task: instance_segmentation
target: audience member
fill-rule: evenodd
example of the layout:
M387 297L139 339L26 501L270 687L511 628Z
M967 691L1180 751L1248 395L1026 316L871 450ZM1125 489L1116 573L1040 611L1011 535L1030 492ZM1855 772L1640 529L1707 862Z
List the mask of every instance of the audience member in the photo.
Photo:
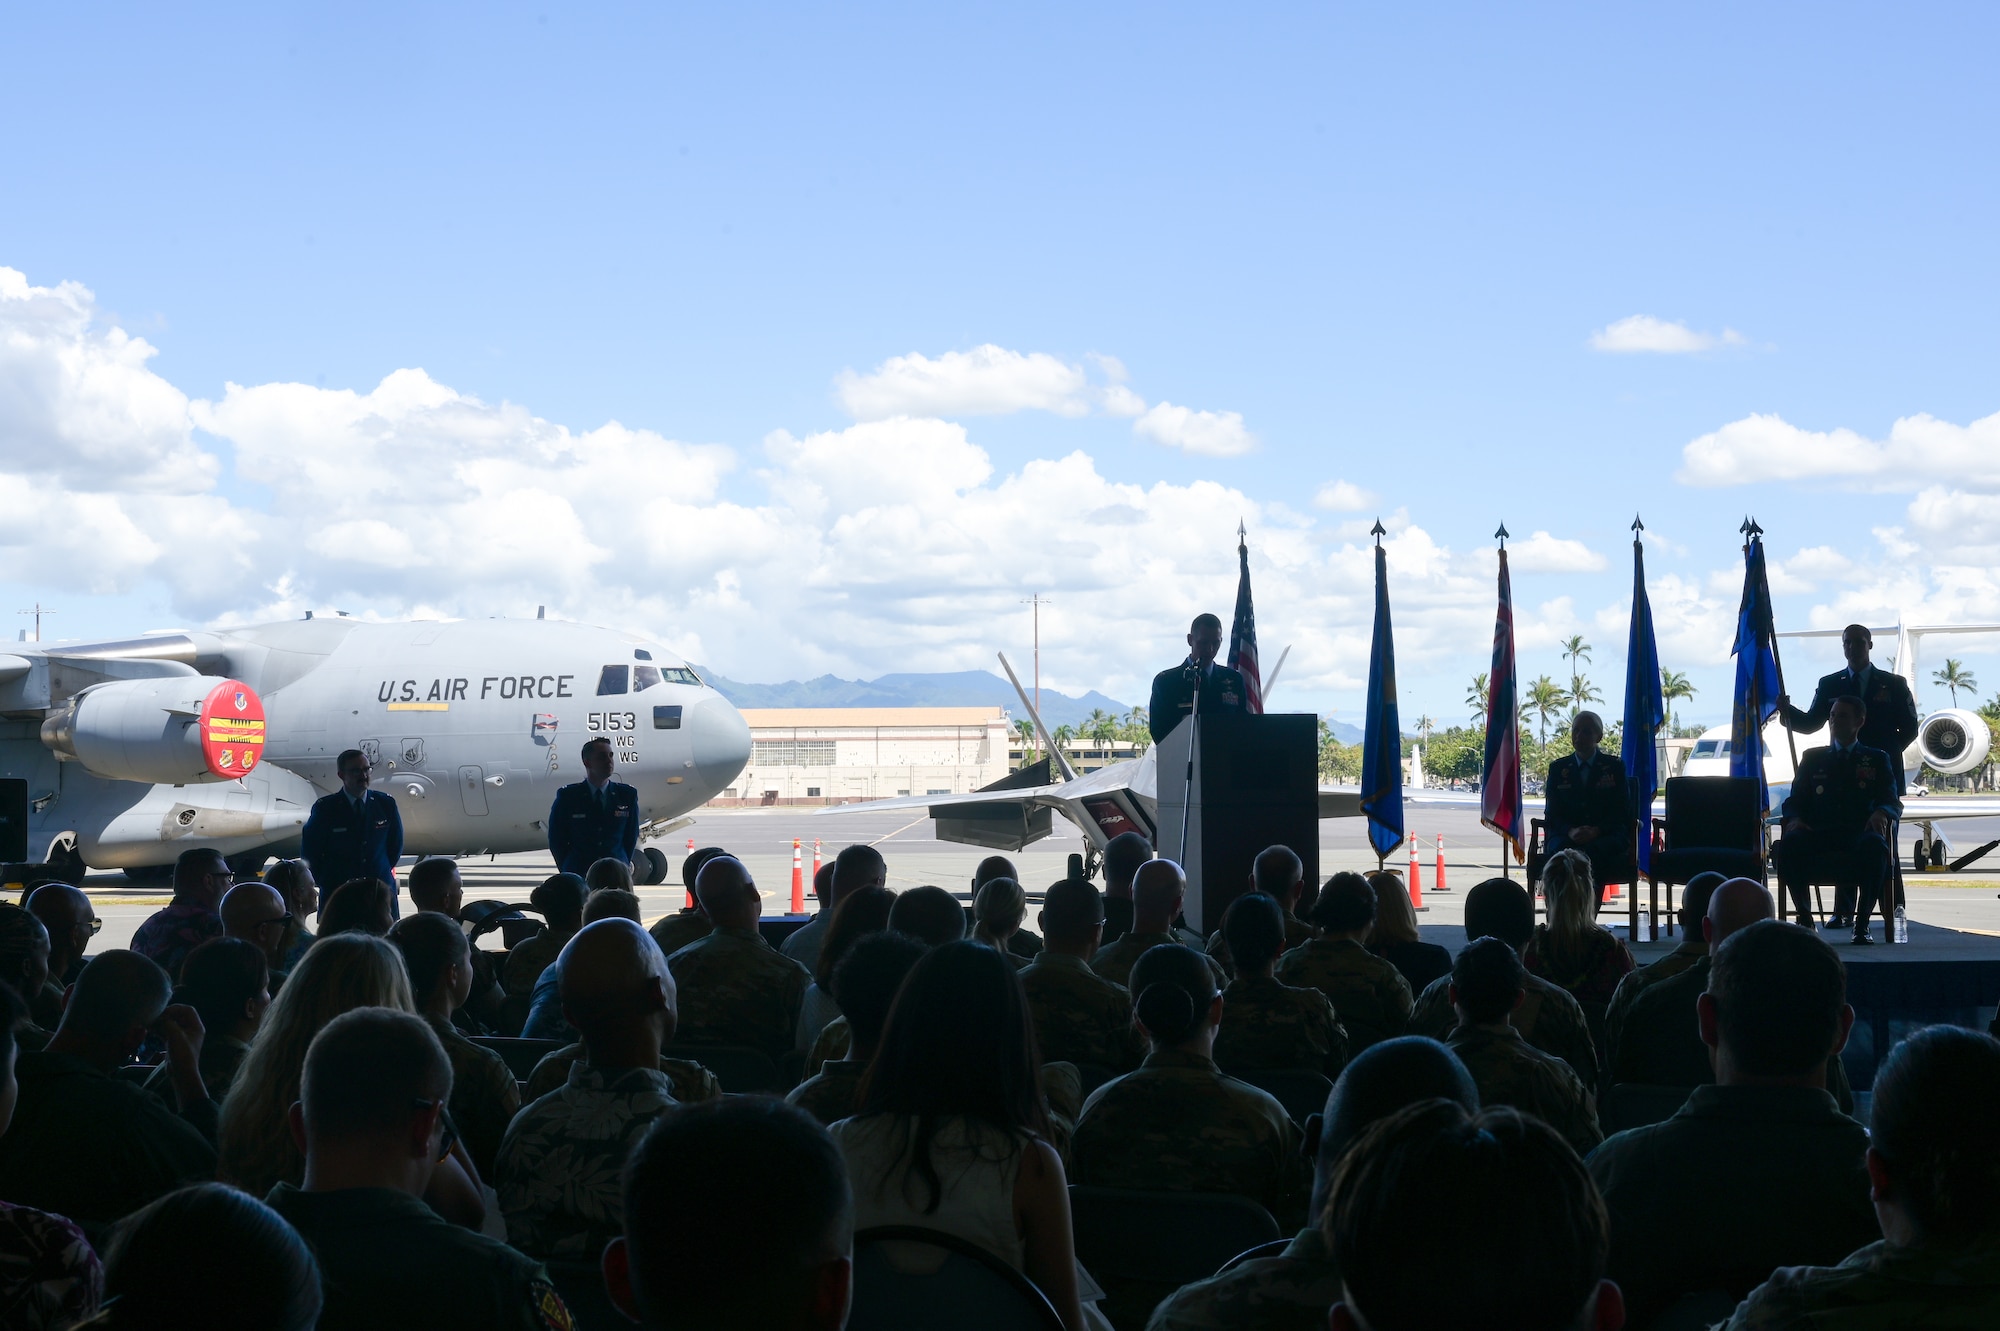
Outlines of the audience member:
M257 945L241 938L219 938L201 944L189 953L170 1002L187 1005L198 1017L204 1032L197 1066L209 1098L218 1108L225 1100L270 1005L268 965L265 952ZM172 1064L162 1062L147 1078L146 1087L172 1103Z
M929 948L964 939L966 930L966 916L964 908L950 893L935 885L923 885L897 894L890 915L889 928L917 939Z
M1106 846L1103 857L1105 921L1101 944L1107 946L1117 941L1133 928L1134 906L1134 882L1141 867L1153 858L1154 849L1150 841L1139 832L1129 831L1111 839Z
M1583 1010L1572 995L1524 968L1525 991L1521 1004L1509 1014L1509 1021L1533 1047L1562 1059L1588 1088L1597 1086L1601 1064ZM1504 878L1490 878L1472 887L1464 902L1464 925L1468 942L1486 936L1500 939L1519 953L1532 937L1535 924L1533 903L1521 883ZM1409 1032L1443 1040L1457 1024L1457 1014L1450 1001L1448 975L1428 985L1416 1001L1408 1027Z
M1711 871L1695 875L1685 886L1679 911L1680 941L1673 951L1637 968L1622 978L1611 1000L1605 1019L1606 1049L1616 1045L1626 1018L1637 999L1654 986L1689 969L1708 955L1708 944L1703 932L1703 924L1713 891L1724 881L1724 874Z
M1564 988L1581 1003L1608 1003L1623 976L1636 966L1624 942L1595 922L1599 895L1590 860L1579 850L1565 850L1550 856L1543 869L1542 888L1547 905L1548 921L1537 927L1520 957L1528 970Z
M0 1324L23 1331L61 1331L96 1312L104 1277L96 1255L80 1228L64 1216L0 1201ZM9 1131L18 1093L15 1070L17 1025L26 1017L26 1007L12 991L0 989L0 1139Z
M638 922L619 918L588 923L564 949L561 986L564 1013L581 1034L587 1057L571 1066L566 1084L525 1107L510 1125L499 1154L495 1180L510 1241L524 1252L547 1258L596 1257L622 1229L621 1169L651 1121L675 1104L671 1082L658 1068L662 1047L675 1036L676 988L665 958Z
M197 846L179 854L173 876L173 898L169 905L149 916L133 934L131 950L161 965L176 980L182 960L193 947L224 932L218 910L222 897L234 881L234 875L219 851Z
M1377 900L1377 911L1366 945L1371 953L1391 962L1404 976L1413 994L1420 993L1435 980L1450 973L1453 955L1443 946L1422 940L1414 907L1402 878L1397 872L1385 870L1366 875Z
M843 1159L826 1132L805 1113L774 1100L737 1098L661 1117L643 1140L625 1174L625 1233L609 1245L602 1259L606 1285L614 1304L650 1331L720 1331L725 1328L758 1328L762 1331L838 1331L846 1322L851 1290L854 1208Z
M1341 1296L1341 1281L1321 1226L1313 1219L1279 1255L1240 1261L1214 1277L1185 1286L1154 1310L1147 1331L1286 1331L1325 1327L1331 1307ZM1335 1085L1316 1127L1318 1139L1306 1145L1316 1161L1309 1218L1324 1216L1335 1171L1351 1146L1371 1125L1413 1104L1437 1098L1456 1103L1472 1114L1479 1110L1478 1092L1461 1064L1441 1044L1426 1038L1401 1037L1374 1045L1347 1065Z
M457 923L463 907L463 881L457 862L449 856L436 855L421 859L408 871L405 883L413 906L418 910L442 914Z
M800 952L812 956L830 922L830 914L838 903L833 887L838 861L837 857L815 866L810 888L816 909L813 916L781 941L780 951L797 959Z
M1869 1204L1866 1129L1841 1113L1825 1089L1827 1060L1844 1046L1854 1013L1845 1003L1844 968L1831 948L1808 930L1766 919L1732 933L1712 952L1707 989L1696 1008L1701 1038L1714 1052L1716 1084L1696 1087L1683 1107L1667 1121L1615 1134L1594 1152L1589 1165L1609 1209L1612 1225L1611 1274L1624 1289L1636 1324L1644 1325L1684 1296L1709 1291L1740 1300L1782 1265L1833 1263L1882 1236ZM1711 902L1711 917L1736 882L1718 888Z
M716 927L712 933L674 954L668 961L675 985L684 996L679 1013L679 1037L688 1044L731 1045L754 1047L776 1061L792 1049L805 990L813 982L809 970L767 945L756 928L763 901L747 868L733 857L720 857L703 866L696 884L704 913Z
M631 891L635 884L631 866L627 861L609 856L594 860L585 871L584 878L587 889L591 893L607 890Z
M664 954L670 957L680 948L700 939L712 931L712 925L700 910L694 887L699 871L709 860L727 855L722 848L709 847L693 850L684 859L680 870L687 903L681 911L661 918L651 926L650 931ZM828 861L815 876L815 890L823 901L830 887L833 864ZM826 890L819 884L822 876L826 878Z
M73 987L59 1027L43 1052L21 1054L16 1065L18 1090L10 1131L0 1139L0 1196L16 1204L57 1212L94 1233L180 1185L214 1177L214 1112L198 1068L203 1035L197 1017L186 1007L169 1006L170 982L163 968L135 952L113 949L90 961ZM139 1086L115 1076L151 1033L164 1041L178 1113Z
M871 887L886 890L887 868L882 855L872 845L856 844L843 848L832 861L826 893L820 897L820 910L814 917L784 940L782 954L817 974L819 954L833 920L832 913L849 894L862 888ZM814 880L815 893L820 890L817 873Z
M1603 1140L1590 1092L1569 1064L1528 1044L1507 1018L1525 999L1525 971L1513 948L1497 938L1485 938L1472 942L1459 953L1452 968L1450 996L1459 1021L1446 1042L1474 1078L1483 1105L1506 1105L1533 1115L1556 1129L1581 1157Z
M1043 1058L1122 1073L1137 1066L1145 1050L1131 1021L1130 992L1090 968L1103 927L1103 901L1089 882L1066 879L1049 885L1038 917L1046 947L1020 975Z
M337 887L327 898L319 917L319 940L345 932L357 932L384 938L394 921L394 892L390 885L378 879L363 878L349 880Z
M1607 1212L1587 1171L1553 1128L1507 1107L1490 1108L1473 1115L1456 1102L1427 1100L1374 1125L1343 1158L1333 1180L1325 1223L1332 1260L1342 1274L1343 1296L1330 1322L1335 1331L1420 1331L1476 1327L1504 1331L1613 1331L1625 1321L1620 1287L1607 1278ZM1411 1251L1416 1237L1453 1257L1446 1272Z
M1313 929L1297 916L1298 901L1304 887L1304 866L1297 853L1282 845L1273 845L1262 850L1253 862L1249 890L1270 896L1278 902L1284 914L1284 950L1301 945L1315 936ZM1229 943L1223 930L1218 927L1207 940L1206 952L1222 966L1226 975L1233 980L1236 974Z
M22 999L25 1006L42 994L49 982L50 938L42 922L25 908L0 902L0 984ZM51 1033L24 1014L14 1040L20 1047L32 1052L45 1048Z
M977 891L973 905L973 940L991 947L1009 957L1018 971L1030 963L1013 949L1013 941L1020 932L1026 914L1027 896L1017 881L1006 876L987 880Z
M626 919L636 923L641 923L641 904L636 892L627 889L605 888L591 893L586 901L583 917L584 926L605 919Z
M1377 897L1369 882L1359 873L1341 872L1328 879L1308 918L1322 936L1281 956L1274 977L1290 986L1316 988L1329 998L1347 1035L1349 1056L1381 1040L1403 1034L1414 1006L1410 986L1393 964L1368 952L1363 944L1377 913Z
M920 943L903 935L885 931L865 935L846 949L830 979L850 1028L850 1045L845 1057L824 1061L817 1074L804 1081L786 1098L828 1125L853 1114L858 1107L861 1078L878 1050L882 1032L902 982L926 952ZM859 894L843 900L841 909L847 909Z
M408 1011L361 1007L335 1018L312 1040L289 1122L305 1153L302 1185L280 1182L265 1199L310 1245L323 1273L326 1298L319 1331L363 1331L392 1325L450 1331L460 1328L568 1328L571 1316L538 1263L496 1240L449 1222L424 1203L434 1173L446 1156L446 1105L451 1093L451 1065L430 1026Z
M42 923L50 941L49 980L39 995L28 995L33 1022L51 1031L60 1020L62 992L80 975L91 941L102 926L87 895L69 883L45 882L34 887L25 898L26 909Z
M1076 1182L1097 1186L1238 1194L1258 1201L1282 1220L1296 1217L1301 1204L1297 1129L1273 1096L1218 1071L1211 1055L1223 1005L1207 957L1191 948L1169 943L1149 951L1133 969L1134 1017L1150 1048L1138 1070L1100 1086L1086 1102L1073 1147Z
M1003 878L1019 885L1022 877L1013 862L1005 856L993 855L983 859L974 871L971 887L975 938L978 930L978 899L986 884ZM1019 965L1025 965L1041 952L1044 943L1037 935L1017 922L1012 932L1008 934L1004 951L1021 960ZM1027 902L1024 890L1021 906L1021 918L1025 919Z
M211 1174L256 1196L280 1182L296 1183L303 1177L303 1156L285 1123L290 1105L299 1098L299 1078L312 1038L333 1018L356 1007L390 1007L414 1013L414 1003L399 952L385 940L354 933L322 936L307 953L274 1000L242 1064L220 1115L219 1166Z
M234 1188L206 1181L174 1191L133 1214L118 1226L105 1251L107 1311L87 1326L108 1331L162 1331L198 1327L206 1331L311 1331L318 1325L323 1302L320 1269L306 1243L287 1221L265 1204Z
M825 1026L844 1014L834 995L832 981L836 968L848 949L862 936L886 929L895 898L889 890L870 884L848 891L832 909L832 919L817 951L814 980L803 997L794 1046L801 1054L810 1049Z
M425 910L400 919L390 930L389 939L403 958L415 1011L433 1029L451 1064L454 1082L448 1106L451 1122L482 1178L491 1178L500 1142L521 1103L518 1083L498 1052L469 1040L454 1027L451 1015L471 993L473 971L470 949L462 927L448 914ZM411 888L412 905L418 901L413 872Z
M910 1223L948 1232L979 1245L1024 1273L1047 1295L1069 1331L1083 1331L1063 1162L1050 1142L1047 1110L1039 1085L1040 1067L1021 985L1011 965L988 947L962 941L935 948L918 961L905 980L861 1089L861 1111L831 1128L853 1183L857 1227Z
M319 896L317 884L306 861L302 859L281 859L274 862L264 871L263 880L279 892L293 921L286 929L285 949L280 970L288 973L315 939L315 933L306 927L305 921L319 912Z
M1939 1025L1917 1032L1893 1049L1874 1080L1870 1142L1865 1161L1883 1241L1860 1248L1837 1266L1781 1268L1751 1294L1728 1325L1731 1331L1805 1331L1818 1327L2000 1327L2000 1136L1992 1108L2000 1102L2000 1042L1985 1034Z
M1273 970L1287 940L1283 912L1275 899L1258 891L1239 896L1226 910L1220 935L1234 961L1235 975L1223 993L1222 1019L1213 1045L1216 1066L1233 1073L1294 1068L1336 1077L1347 1059L1347 1035L1325 994L1316 989L1287 986L1276 979Z
M502 984L506 995L524 997L533 993L536 982L582 925L582 913L588 890L581 877L575 874L559 873L546 878L530 895L529 906L542 916L544 923L537 933L509 949L502 970Z
M671 1085L674 1101L683 1105L705 1102L723 1095L719 1080L699 1062L663 1056L657 1064ZM524 1103L530 1103L566 1085L571 1068L587 1058L587 1052L580 1039L542 1056L534 1066L522 1092Z
M293 918L277 890L260 880L247 880L231 887L223 898L220 910L224 937L244 941L257 948L264 955L268 971L282 976L286 935Z
M1152 859L1141 865L1132 886L1132 925L1116 942L1100 949L1091 965L1102 977L1128 987L1131 973L1138 959L1154 946L1185 944L1174 932L1174 921L1181 915L1186 889L1186 877L1180 866L1169 859ZM1218 989L1228 981L1220 963L1204 956Z

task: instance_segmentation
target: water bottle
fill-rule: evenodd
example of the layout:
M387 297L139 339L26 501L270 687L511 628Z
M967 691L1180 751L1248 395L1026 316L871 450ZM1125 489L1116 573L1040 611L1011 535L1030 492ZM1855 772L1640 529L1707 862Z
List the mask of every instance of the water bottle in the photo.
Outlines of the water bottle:
M1904 904L1899 903L1894 907L1893 918L1893 941L1899 944L1908 943L1908 926Z

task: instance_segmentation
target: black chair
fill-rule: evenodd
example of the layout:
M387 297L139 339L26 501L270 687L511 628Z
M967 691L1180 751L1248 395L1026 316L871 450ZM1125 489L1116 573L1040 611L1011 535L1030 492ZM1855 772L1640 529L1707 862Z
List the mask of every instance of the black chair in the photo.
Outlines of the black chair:
M564 1042L555 1040L502 1037L472 1037L472 1042L499 1053L517 1081L525 1082L531 1075L535 1066L547 1054L564 1047Z
M1607 1136L1620 1131L1664 1121L1676 1114L1692 1093L1693 1087L1659 1085L1631 1082L1613 1084L1603 1095L1599 1104L1600 1126Z
M852 1303L847 1325L850 1331L1062 1331L1062 1322L1044 1293L1026 1276L986 1250L955 1235L917 1226L885 1226L862 1230L854 1238Z
M1205 1278L1238 1255L1281 1237L1275 1219L1256 1201L1237 1195L1116 1189L1074 1185L1069 1188L1076 1258L1106 1292L1105 1309L1114 1325L1143 1325L1156 1303L1187 1282Z
M621 1311L612 1300L604 1283L600 1264L592 1259L547 1259L544 1264L552 1284L566 1306L578 1331L628 1331L638 1325Z
M1660 886L1666 885L1667 932L1672 930L1673 885L1684 884L1700 873L1714 871L1729 877L1748 877L1762 882L1767 874L1763 822L1756 779L1731 777L1673 777L1664 785L1664 814L1653 819L1653 844L1647 876L1653 917L1661 920Z
M1892 944L1896 941L1893 924L1895 906L1904 899L1900 857L1894 852L1899 838L1899 823L1892 819L1887 840L1890 847L1889 878L1874 909L1882 917L1886 941ZM1809 875L1815 917L1829 918L1820 889L1824 886L1834 886L1836 893L1836 908L1844 891L1853 905L1858 908L1858 878L1838 873ZM1783 837L1771 841L1771 864L1781 879L1776 895L1780 919L1795 917L1797 913L1783 884ZM1859 927L1871 922L1857 919L1853 922ZM1796 921L1813 926L1816 921Z
M662 1050L663 1056L697 1062L716 1076L724 1091L732 1094L781 1093L788 1089L777 1063L761 1050L746 1046L675 1044Z
M1231 1071L1229 1075L1267 1092L1280 1102L1291 1119L1302 1128L1310 1115L1322 1113L1333 1084L1324 1074L1301 1069L1259 1069L1243 1071Z

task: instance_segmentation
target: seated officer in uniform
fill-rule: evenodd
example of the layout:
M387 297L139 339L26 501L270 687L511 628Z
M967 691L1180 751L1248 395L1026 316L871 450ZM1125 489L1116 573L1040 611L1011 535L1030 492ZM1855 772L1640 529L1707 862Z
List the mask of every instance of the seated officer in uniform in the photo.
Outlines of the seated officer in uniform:
M452 1090L451 1064L434 1034L419 1016L380 1008L358 1008L333 1019L314 1038L305 1058L300 1101L291 1107L292 1132L305 1143L304 1187L280 1182L265 1199L311 1246L323 1272L325 1298L320 1331L352 1331L390 1326L568 1331L572 1320L541 1264L494 1239L441 1219L421 1200L437 1162L448 1149L444 1108Z
M1819 679L1811 707L1803 712L1791 705L1788 696L1779 696L1779 716L1786 727L1794 731L1815 731L1829 722L1834 702L1843 696L1861 699L1866 711L1858 741L1891 756L1896 794L1905 793L1901 756L1918 735L1920 720L1908 683L1897 674L1874 667L1868 659L1873 637L1865 625L1851 624L1843 630L1841 640L1848 667Z
M391 914L399 914L395 868L403 850L403 830L396 801L386 793L369 789L371 763L360 749L348 749L339 755L335 766L343 788L315 801L302 832L302 853L316 882L330 889L360 877L376 879L391 887Z
M584 875L595 861L609 857L630 865L636 850L640 815L636 788L611 779L615 760L610 738L599 736L584 743L581 756L587 780L559 788L548 818L549 845L559 871Z
M1194 619L1186 639L1191 651L1185 663L1158 674L1153 681L1148 711L1149 725L1155 743L1161 742L1193 710L1197 681L1200 689L1200 710L1204 714L1220 711L1243 712L1247 694L1242 676L1235 670L1214 660L1222 645L1222 625L1216 615L1204 613Z
M1830 745L1803 753L1783 810L1785 821L1777 855L1779 875L1801 917L1810 909L1810 883L1831 879L1838 889L1851 883L1858 891L1852 942L1871 943L1867 924L1890 876L1893 853L1888 843L1891 820L1901 815L1890 755L1857 741L1867 710L1859 698L1843 697L1835 702L1829 715ZM1834 928L1847 925L1837 895Z
M1550 763L1545 786L1545 818L1548 830L1547 852L1552 855L1566 849L1578 849L1590 860L1596 885L1623 880L1632 871L1634 851L1634 819L1622 760L1598 751L1604 732L1602 719L1593 711L1579 711L1572 722L1571 734L1574 752Z

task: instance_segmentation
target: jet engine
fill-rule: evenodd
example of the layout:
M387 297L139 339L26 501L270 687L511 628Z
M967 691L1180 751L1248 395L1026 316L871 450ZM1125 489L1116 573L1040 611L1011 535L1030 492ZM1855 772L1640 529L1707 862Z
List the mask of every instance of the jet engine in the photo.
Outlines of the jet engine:
M253 770L261 758L265 739L265 709L255 692L239 681L208 676L183 675L109 682L88 687L48 714L39 731L43 743L63 761L75 761L96 777L153 784L180 785L238 779Z
M1921 724L1916 744L1923 762L1938 773L1945 775L1957 775L1975 770L1987 759L1992 735L1985 719L1976 713L1961 709L1950 709L1935 713L1925 718Z

